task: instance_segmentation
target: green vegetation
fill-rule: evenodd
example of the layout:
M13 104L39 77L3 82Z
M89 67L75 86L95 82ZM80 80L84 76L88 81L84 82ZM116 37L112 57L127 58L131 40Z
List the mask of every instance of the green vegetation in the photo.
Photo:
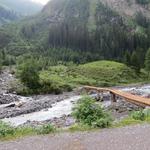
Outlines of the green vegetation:
M25 0L22 1L18 0L4 0L6 1L0 0L0 6L3 6L8 12L9 10L8 16L7 16L9 20L9 16L10 18L14 18L13 17L15 14L16 18L18 16L23 17L23 15L27 16L28 15L32 15L38 12L39 12L42 7L42 5L35 3L31 1ZM13 16L10 16L11 12L13 15ZM3 14L7 15L4 13L3 13ZM6 20L7 22L7 17Z
M15 132L14 128L13 128L9 125L5 123L1 122L0 123L0 138L8 136L11 136L9 135L13 136Z
M121 84L126 84L130 83L139 82L143 80L143 77L140 78L140 76L138 76L134 70L121 63L116 62L112 61L96 61L98 62L88 63L84 65L79 66L80 70L78 71L83 75L88 78L92 78L92 79L96 80L97 86L109 86ZM140 75L142 76L142 74Z
M145 5L150 3L150 0L136 0L136 2L140 4Z
M136 111L131 114L131 117L136 120L139 120L144 121L146 117L145 112L144 114L143 110L139 110L141 111Z
M135 125L139 124L144 123L144 122L140 120L136 120L130 117L126 117L128 118L125 118L122 120L118 122L114 123L115 124L111 127L123 127L131 125Z
M19 71L19 76L21 80L21 82L23 82L25 86L26 86L31 89L35 89L35 90L37 89L39 85L39 81L38 68L36 65L35 61L31 60L29 60L19 66L20 68L19 67L20 73Z
M87 125L93 127L105 128L110 126L112 121L112 119L110 115L100 106L102 105L97 104L94 99L91 98L87 96L79 100L79 101L76 106L75 106L72 114L79 123Z
M3 66L10 66L15 64L15 57L10 55L7 55L5 51L3 50L1 51L0 52L0 64Z
M148 73L148 77L149 77L150 69L150 48L149 48L146 54L145 61L145 69L146 69Z
M135 51L132 53L131 60L131 65L135 70L137 73L140 72L141 66L140 68L140 64L137 53Z
M120 127L130 125L132 125L144 123L150 123L150 109L142 109L144 110L134 111L127 117L116 123L115 122L113 126L116 127Z
M36 128L28 127L16 127L18 128L13 127L6 123L2 122L0 122L0 140L7 140L11 139L18 138L25 136L33 135L44 134L54 133L56 130L53 126L49 124L41 126L42 127L34 127Z
M83 131L81 132L85 131L89 131L97 129L95 128L90 126L82 123L77 123L73 125L68 128L68 129L70 132Z
M150 123L150 109L145 109L138 111L134 111L127 117L117 122L111 122L113 121L109 114L97 103L91 98L86 96L81 99L76 105L73 112L73 116L77 119L77 123L73 125L66 130L67 129L61 129L60 131L69 131L73 132L80 131L87 131L96 130L100 128L117 127L124 127L124 126L140 124L145 123ZM59 130L50 124L42 125L44 126L32 127L13 127L8 124L1 121L0 124L0 140L9 140L22 137L31 135L48 134L57 132Z
M5 8L2 4L1 6L1 0L0 2L0 26L4 24L11 22L9 21L14 21L18 19L19 17L16 13L6 7Z
M24 94L45 93L53 93L58 94L63 92L64 91L70 91L74 88L83 85L107 86L110 86L126 84L141 82L143 82L147 80L147 74L143 72L142 72L137 75L136 70L132 69L121 63L116 62L112 61L99 61L80 65L72 64L74 63L69 63L62 65L61 64L56 66L48 66L43 68L39 60L26 59L26 61L21 63L19 60L19 64L17 68L17 72L18 76L24 85L23 87L18 87L20 88L16 91L20 94Z
M44 125L36 129L37 134L45 134L54 133L56 131L55 127L54 127L50 124L46 124L48 125Z
M150 41L150 18L149 20L143 12L136 12L135 16L129 17L123 16L97 0L66 0L53 2L53 0L44 7L43 11L35 16L30 17L16 23L4 26L0 28L0 71L3 65L4 66L16 65L16 74L22 84L15 89L18 94L27 95L31 94L52 93L59 94L65 91L70 91L74 88L82 85L111 86L141 82L149 82L147 75L149 76L150 68ZM103 128L111 126L112 120L109 114L98 104L91 97L84 97L79 101L74 109L73 115L77 120L79 122L70 128L71 131L79 130L81 131L96 128ZM14 128L7 124L0 122L0 139L6 138L18 137L26 135L39 134L47 134L55 131L54 127L50 125L45 125L38 128ZM115 124L115 126L121 126L145 122L150 120L149 110L140 110L142 111L133 112L130 116ZM14 13L6 11L0 7L0 19L6 17L13 21L17 17ZM138 4L146 5L150 2L149 0L136 0ZM7 20L1 20L4 22Z
M143 109L145 110L136 111L132 113L131 112L131 117L136 120L146 121L150 120L150 109Z
M150 22L148 18L141 11L131 18L123 17L119 14L107 6L96 0L91 1L87 0L63 0L61 3L57 1L54 4L52 0L42 11L42 12L35 16L27 18L16 24L12 24L6 26L0 30L0 39L1 43L0 46L1 50L5 50L7 54L11 56L18 57L24 54L33 55L37 59L43 60L45 64L52 65L57 65L59 61L64 62L68 62L72 61L77 64L85 63L98 60L116 60L120 62L123 62L124 55L128 50L131 54L139 48L143 48L143 55L145 55L146 51L150 46L149 42L150 36L150 30L149 26ZM61 20L58 15L57 18L54 17L54 19L58 20L58 23L49 25L46 20L51 20L49 16L54 16L57 11L60 12L60 16L65 16ZM131 20L129 21L133 23L132 27L126 23L126 20ZM145 65L141 61L140 66ZM49 10L53 10L50 13ZM143 57L142 58L139 60L143 60ZM53 17L52 20L53 23Z

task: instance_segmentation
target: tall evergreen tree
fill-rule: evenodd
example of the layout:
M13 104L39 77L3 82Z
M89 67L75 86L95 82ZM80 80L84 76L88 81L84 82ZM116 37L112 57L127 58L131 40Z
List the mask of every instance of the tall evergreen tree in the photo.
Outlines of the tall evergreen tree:
M138 74L140 71L140 63L137 53L135 51L132 53L131 60L131 65L135 70Z
M127 51L125 52L124 61L127 66L130 66L131 64L131 53L130 55L129 51Z
M31 59L32 60L29 60L25 63L20 66L19 66L21 70L20 73L20 78L23 84L27 86L28 88L33 89L33 90L38 88L39 84L39 76L38 71L37 67L38 68L36 63L35 61Z
M145 68L148 72L148 76L149 78L150 68L150 48L149 48L146 54L145 61Z

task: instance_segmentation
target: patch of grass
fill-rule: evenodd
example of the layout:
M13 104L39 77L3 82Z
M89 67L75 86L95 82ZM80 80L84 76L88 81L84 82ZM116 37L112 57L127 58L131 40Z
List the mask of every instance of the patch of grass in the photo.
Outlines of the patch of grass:
M129 116L118 122L113 124L113 127L119 127L131 125L146 123L150 123L150 109L142 109L144 110L137 111L133 111Z
M0 122L0 140L9 140L19 138L26 136L34 135L43 134L48 134L56 132L56 129L51 125L50 124L44 125L40 127L34 127L36 128L30 127L19 127L15 128L11 126L10 125L3 122Z
M143 82L145 76L146 76L144 72L142 71L140 75L137 75L135 71L124 64L112 61L98 61L90 63L89 63L77 66L73 65L74 66L64 66L62 65L50 67L49 68L48 70L42 71L40 73L40 79L42 84L45 85L49 85L49 89L52 90L52 86L55 89L60 89L64 90L71 89L74 87L81 85L86 85L105 86L111 86L125 84L141 82Z
M37 134L46 134L53 133L57 130L54 128L55 127L50 124L46 124L48 125L44 125L40 127L36 130Z
M96 62L89 63L82 65L80 65L78 71L79 73L88 78L91 78L96 80L99 85L101 84L99 83L106 83L106 86L110 85L125 84L131 83L140 82L141 80L140 76L137 75L134 70L128 67L124 64L112 61L98 61Z
M113 128L118 127L125 127L126 126L140 124L144 122L140 120L136 120L130 117L126 117L128 118L125 118L122 120L113 124L112 126Z
M71 91L73 88L84 85L88 85L106 87L120 85L124 85L134 83L142 83L146 81L147 81L147 76L146 72L142 70L140 74L138 76L134 70L128 67L124 64L112 61L97 61L95 62L79 65L78 66L73 64L68 66L60 65L56 66L52 66L46 69L39 72L39 81L40 87L37 89L30 89L22 86L18 91L19 94L36 94L41 93L39 94L46 93L52 93L59 94L65 91Z
M95 129L87 125L83 124L75 124L73 125L67 129L71 132L82 131L87 131Z
M0 122L0 139L4 137L4 138L8 136L13 136L15 133L15 129L13 128L9 125L3 122Z
M135 111L131 113L131 118L135 119L133 120L137 120L144 121L146 118L146 116L143 110L139 110L141 111Z

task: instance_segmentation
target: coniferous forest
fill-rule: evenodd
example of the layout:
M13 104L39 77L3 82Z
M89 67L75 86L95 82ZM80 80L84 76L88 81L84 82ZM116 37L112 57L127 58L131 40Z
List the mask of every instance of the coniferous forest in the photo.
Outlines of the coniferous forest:
M88 0L52 0L38 13L32 16L26 17L22 20L1 26L0 31L0 60L1 66L10 65L23 65L17 68L22 68L30 66L26 64L34 64L38 67L31 66L28 69L34 68L38 71L48 69L49 66L60 65L60 64L65 65L71 64L78 65L84 64L90 62L104 60L115 61L126 64L130 68L134 70L138 76L140 76L141 70L146 67L146 58L148 58L148 50L150 46L150 18L149 13L145 13L149 8L149 2L147 1L142 2L138 0L134 4L146 11L134 10L134 15L128 16L112 8L109 3L105 5L103 1L95 0L92 1ZM132 4L128 2L128 8ZM38 79L36 76L35 74L35 78Z
M147 131L150 129L150 70L150 0L51 0L44 5L44 0L0 0L0 145L0 149L45 149L63 149L67 150L72 149L114 149L140 149L141 148L150 149L148 140L150 136ZM54 135L50 136L39 136L37 135L53 133ZM15 140L19 138L17 141L7 142L1 143L5 140ZM125 128L120 128L128 125L135 125ZM99 130L101 128L109 128L109 130ZM92 130L83 134L79 132ZM69 131L80 131L73 134ZM55 136L54 133L62 133ZM20 138L27 136L24 140ZM111 139L108 145L108 139ZM119 127L119 130L114 128Z

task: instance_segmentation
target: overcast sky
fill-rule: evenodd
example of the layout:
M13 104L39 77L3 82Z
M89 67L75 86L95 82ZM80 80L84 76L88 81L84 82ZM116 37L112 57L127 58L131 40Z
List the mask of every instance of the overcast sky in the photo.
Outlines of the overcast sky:
M45 4L50 0L32 0L32 1L40 3L44 5Z

